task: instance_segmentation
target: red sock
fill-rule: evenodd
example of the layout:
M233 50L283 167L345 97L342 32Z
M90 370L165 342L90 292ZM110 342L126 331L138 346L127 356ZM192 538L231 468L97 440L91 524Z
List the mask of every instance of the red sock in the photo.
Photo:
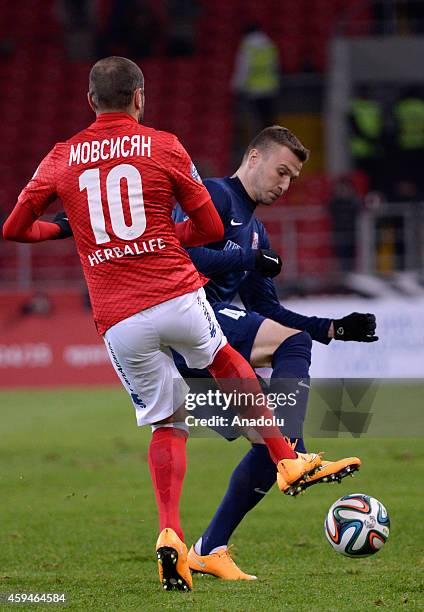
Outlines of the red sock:
M184 537L180 523L179 506L183 482L186 469L186 448L187 432L171 427L162 427L153 432L148 454L149 466L157 503L159 514L160 531L167 527L172 528L184 542Z
M208 369L217 381L223 391L234 391L233 384L229 385L233 388L224 389L222 379L241 379L239 391L256 395L261 394L262 390L257 379L254 371L248 362L234 349L228 343L215 354L214 360ZM284 458L295 458L298 456L287 442L277 426L259 426L254 428L261 436L266 444L272 460L277 463ZM274 414L265 406L259 405L255 405L240 409L240 413L247 417L256 419L263 415L266 418L271 418Z

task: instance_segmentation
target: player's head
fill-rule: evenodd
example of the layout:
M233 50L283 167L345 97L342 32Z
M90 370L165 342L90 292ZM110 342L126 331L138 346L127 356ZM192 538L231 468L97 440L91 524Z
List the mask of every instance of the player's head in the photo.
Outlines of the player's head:
M96 114L108 112L126 112L132 115L141 123L144 112L144 79L142 71L134 62L124 57L110 56L97 61L90 71L88 99L91 107Z
M298 177L303 165L308 158L309 152L295 135L286 128L275 125L266 128L259 133L248 146L237 174L251 198L259 204L269 205L286 192L290 185L291 181Z

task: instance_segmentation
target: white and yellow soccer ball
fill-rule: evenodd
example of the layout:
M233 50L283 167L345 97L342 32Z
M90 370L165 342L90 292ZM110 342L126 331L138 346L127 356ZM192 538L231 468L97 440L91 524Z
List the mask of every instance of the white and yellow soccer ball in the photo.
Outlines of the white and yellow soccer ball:
M334 550L350 557L364 557L378 552L384 545L389 535L390 527L390 521L387 511L381 502L367 494L355 493L340 498L329 509L324 525L325 535Z

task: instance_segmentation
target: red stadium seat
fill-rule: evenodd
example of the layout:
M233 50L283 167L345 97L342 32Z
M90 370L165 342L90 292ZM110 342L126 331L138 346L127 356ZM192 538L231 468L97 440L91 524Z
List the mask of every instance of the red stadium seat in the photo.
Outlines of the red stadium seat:
M233 129L233 103L230 81L234 66L235 54L245 26L254 19L273 37L280 51L283 70L288 73L300 71L308 59L319 72L325 70L328 40L336 24L349 15L348 33L354 34L369 26L371 16L369 3L350 0L300 0L294 2L271 0L261 3L256 0L203 0L196 36L199 52L192 57L182 58L155 57L143 59L140 63L146 78L146 124L176 133L195 159L210 165L218 175L230 172ZM2 173L1 198L9 206L42 158L57 140L62 140L86 126L94 117L86 103L87 76L92 61L67 62L63 46L63 27L56 21L55 0L7 2L0 0L0 30L16 41L15 53L0 60L0 79L7 84L0 99L0 109L7 118L3 123L0 150ZM284 205L291 206L308 203L319 208L328 196L329 187L325 179L313 177L295 184L290 191ZM112 0L100 0L100 29L105 26ZM329 241L325 218L319 225L321 234ZM78 267L77 261L70 256L69 267ZM307 251L325 248L303 245ZM312 229L306 225L301 231L307 233ZM39 258L49 256L40 251Z

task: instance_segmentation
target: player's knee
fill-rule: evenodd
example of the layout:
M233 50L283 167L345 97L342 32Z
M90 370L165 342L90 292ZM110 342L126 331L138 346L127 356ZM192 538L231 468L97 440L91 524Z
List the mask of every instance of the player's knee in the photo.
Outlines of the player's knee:
M302 346L308 351L311 352L312 348L312 338L310 334L306 331L302 331L298 333L291 337L292 338L294 343L297 343Z
M252 368L243 356L227 343L216 353L216 354L212 363L208 367L209 371L215 379L226 378L256 379L256 376Z
M227 341L216 353L214 360L215 361L219 361L217 360L222 359L226 361L231 360L235 355L239 355L239 354Z
M309 333L305 331L301 331L285 339L274 352L272 360L272 368L280 360L285 358L290 353L291 356L305 359L310 363L311 359L312 339Z

